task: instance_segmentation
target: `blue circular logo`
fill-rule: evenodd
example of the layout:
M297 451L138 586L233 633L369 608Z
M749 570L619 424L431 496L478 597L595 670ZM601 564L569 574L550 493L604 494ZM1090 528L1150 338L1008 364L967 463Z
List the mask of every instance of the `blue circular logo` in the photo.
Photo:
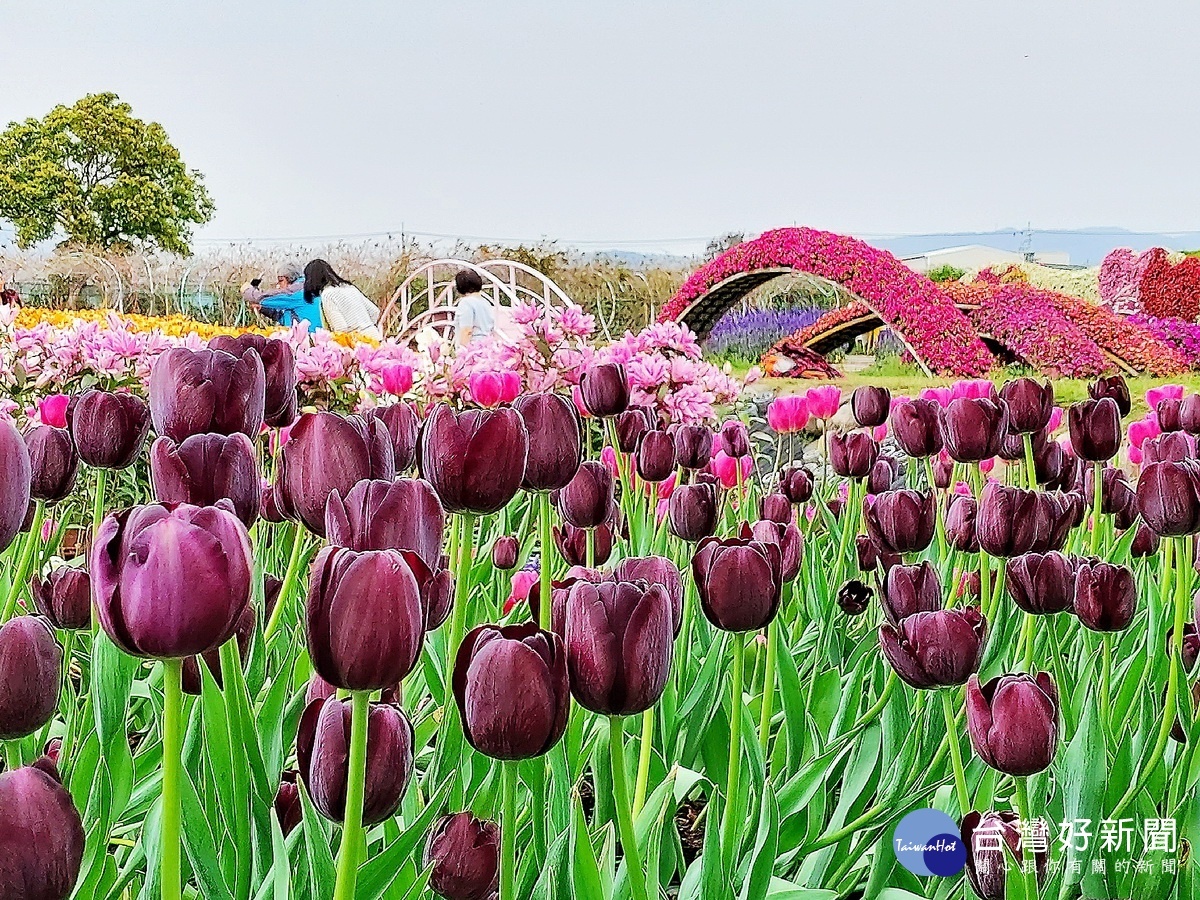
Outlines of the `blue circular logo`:
M918 809L908 814L898 823L893 834L892 846L897 859L904 868L916 875L950 877L960 874L966 865L966 848L960 836L958 826L947 814L935 809Z

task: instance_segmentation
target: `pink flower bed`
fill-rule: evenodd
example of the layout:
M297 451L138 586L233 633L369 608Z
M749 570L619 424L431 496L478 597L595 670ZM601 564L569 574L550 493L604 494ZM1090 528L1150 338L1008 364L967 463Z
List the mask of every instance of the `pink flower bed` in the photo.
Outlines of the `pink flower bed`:
M659 320L673 320L684 313L691 303L721 281L738 273L785 266L837 282L863 299L890 328L902 335L919 357L935 372L963 376L984 374L995 362L967 319L931 281L908 268L894 256L854 238L808 228L786 228L765 233L757 239L739 244L694 272L663 310Z
M1138 254L1127 248L1117 248L1108 253L1102 262L1099 277L1100 300L1119 314L1130 314L1141 311L1140 290L1141 279L1150 261L1150 252Z
M1102 301L1118 313L1129 314L1139 313L1158 318L1175 318L1194 322L1200 312L1200 259L1189 257L1173 263L1167 250L1156 247L1139 254L1125 248L1118 248L1108 253L1101 265L1100 286Z
M1160 318L1144 315L1135 315L1130 317L1131 321L1147 329L1160 341L1172 347L1182 355L1192 369L1200 369L1200 324L1176 318Z

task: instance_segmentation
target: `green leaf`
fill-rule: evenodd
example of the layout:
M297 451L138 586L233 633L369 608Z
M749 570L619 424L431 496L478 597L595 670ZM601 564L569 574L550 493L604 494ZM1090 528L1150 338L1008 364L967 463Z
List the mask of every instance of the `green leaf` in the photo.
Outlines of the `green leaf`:
M180 788L182 812L181 829L184 848L205 900L233 900L233 896L219 865L215 838L209 822L199 801L194 785L188 771L180 771Z
M778 808L773 794L768 785L763 793L757 832L749 860L747 873L740 896L741 900L764 900L768 893L776 860L778 840L779 818Z
M447 797L453 785L448 781L434 794L428 798L419 817L408 823L398 838L360 867L356 891L356 900L378 900L391 888L404 862L411 861L420 866L421 860L417 858L415 852L424 842L434 819L443 808Z
M597 860L590 840L579 794L574 791L572 799L572 809L570 849L570 867L573 897L606 898Z
M325 827L302 782L298 782L297 786L301 800L303 816L302 820L304 845L309 866L311 893L314 898L332 897L336 880L336 868Z

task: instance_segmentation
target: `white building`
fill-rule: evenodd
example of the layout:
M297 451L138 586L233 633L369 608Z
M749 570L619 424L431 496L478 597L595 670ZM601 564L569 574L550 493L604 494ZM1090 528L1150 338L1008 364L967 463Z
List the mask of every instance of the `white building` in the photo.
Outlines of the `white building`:
M1046 265L1069 265L1069 254L1064 251L1038 251L1027 255L983 245L973 244L935 250L922 254L902 258L903 262L915 271L924 274L947 265L968 271L976 271L984 268L1031 261Z

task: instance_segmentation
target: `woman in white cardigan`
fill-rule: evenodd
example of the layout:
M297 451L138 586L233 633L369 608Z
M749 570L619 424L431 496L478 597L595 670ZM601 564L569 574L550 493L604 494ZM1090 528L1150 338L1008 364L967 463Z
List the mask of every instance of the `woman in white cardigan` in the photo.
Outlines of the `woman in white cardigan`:
M377 340L383 340L383 335L379 323L380 309L354 285L337 274L328 262L322 259L314 259L305 267L304 290L306 300L310 302L319 297L323 326L330 331L359 333Z

